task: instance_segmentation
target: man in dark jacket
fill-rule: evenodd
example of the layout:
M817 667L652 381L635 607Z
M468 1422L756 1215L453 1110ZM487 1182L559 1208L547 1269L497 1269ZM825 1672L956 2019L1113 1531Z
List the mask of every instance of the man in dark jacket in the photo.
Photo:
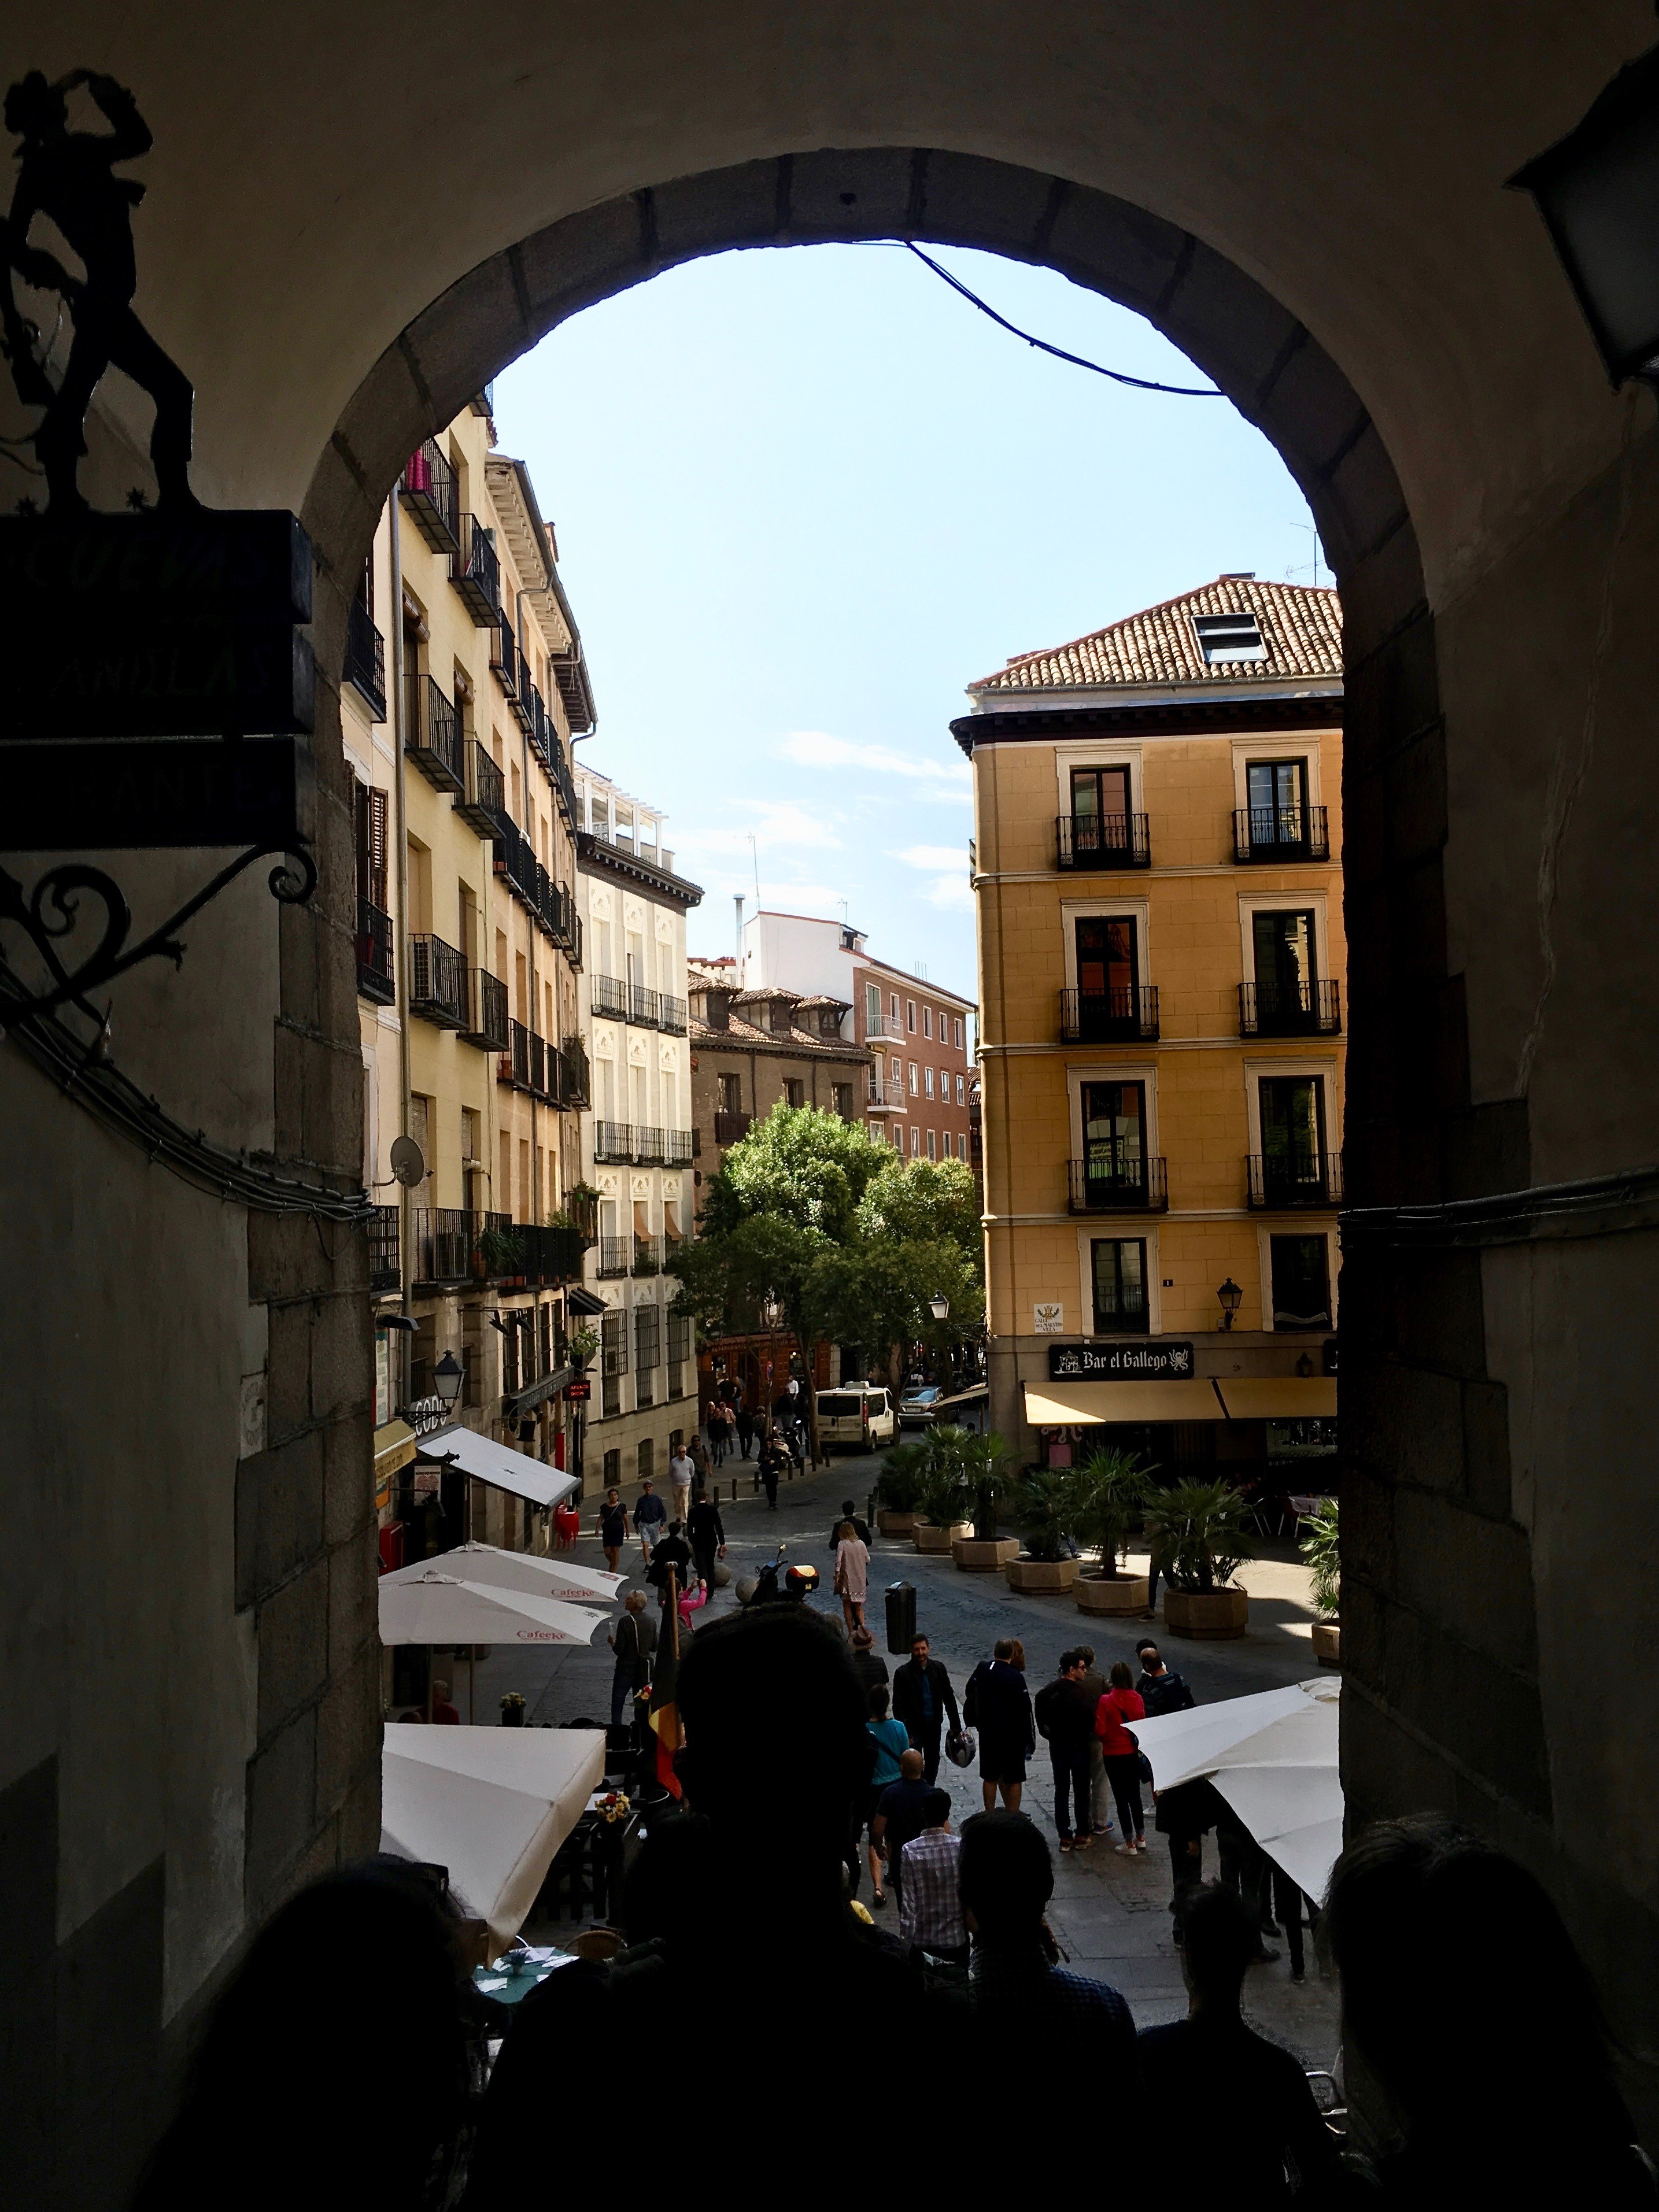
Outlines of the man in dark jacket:
M922 1753L926 1781L931 1785L937 1780L943 1722L947 1714L953 1734L961 1732L961 1720L954 1692L945 1664L932 1658L928 1638L919 1635L913 1639L910 1659L896 1671L892 1686L892 1716L904 1724L913 1746Z
M717 1502L711 1501L704 1486L696 1486L687 1524L687 1535L698 1574L705 1584L708 1599L712 1601L714 1589L714 1570L717 1559L724 1555L726 1539Z
M1145 1705L1146 1717L1152 1718L1193 1708L1197 1701L1184 1677L1168 1669L1155 1644L1146 1642L1138 1648L1142 1670L1135 1686Z
M654 1546L646 1577L659 1592L659 1603L665 1611L670 1603L669 1583L672 1569L677 1596L686 1589L692 1561L690 1548L685 1541L682 1524L677 1520L669 1522L667 1534Z
M845 1522L851 1522L855 1536L869 1548L872 1541L871 1532L867 1523L855 1510L855 1501L850 1498L843 1502L840 1513L832 1523L827 1547L833 1557L840 1540L840 1531Z
M849 1638L854 1665L866 1695L871 1688L889 1686L889 1672L886 1662L874 1648L874 1637L867 1628L854 1629Z
M968 1725L979 1730L980 1774L986 1811L994 1810L999 1790L1008 1813L1018 1813L1028 1759L1035 1751L1036 1737L1030 1697L1024 1680L1023 1645L1016 1638L998 1639L991 1661L981 1661L969 1678L963 1701Z
M1035 1704L1036 1727L1048 1743L1055 1789L1055 1820L1061 1851L1092 1847L1090 1747L1093 1741L1097 1700L1091 1700L1083 1682L1087 1667L1079 1651L1069 1650L1060 1656L1059 1675L1038 1692ZM1077 1826L1073 1828L1073 1802Z

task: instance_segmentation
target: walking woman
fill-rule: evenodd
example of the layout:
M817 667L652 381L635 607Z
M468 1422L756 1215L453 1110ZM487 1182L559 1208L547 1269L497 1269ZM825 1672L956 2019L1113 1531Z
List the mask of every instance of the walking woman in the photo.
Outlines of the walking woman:
M1115 1848L1117 1854L1132 1856L1146 1850L1138 1745L1124 1724L1145 1719L1145 1703L1133 1688L1132 1671L1121 1661L1111 1667L1109 1688L1098 1702L1094 1729L1102 1746L1104 1765L1117 1808L1123 1840Z
M708 1407L705 1423L713 1466L716 1468L721 1468L725 1462L728 1431L726 1408L721 1400L713 1399Z
M866 1598L869 1552L850 1520L844 1520L839 1526L834 1586L842 1597L846 1627L849 1635L865 1628L864 1610Z
M740 1396L734 1403L732 1410L742 1459L746 1462L752 1458L755 1437L755 1425L747 1400Z

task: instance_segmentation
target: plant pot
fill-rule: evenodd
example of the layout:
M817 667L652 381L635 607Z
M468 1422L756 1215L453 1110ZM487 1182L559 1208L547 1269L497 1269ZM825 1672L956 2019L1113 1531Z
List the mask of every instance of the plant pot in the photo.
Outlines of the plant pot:
M1063 1592L1071 1589L1079 1579L1080 1563L1075 1559L1044 1561L1017 1557L1006 1562L1004 1570L1008 1586L1013 1590L1037 1594Z
M1150 1590L1149 1577L1083 1575L1076 1582L1074 1589L1078 1609L1091 1613L1124 1616L1139 1616L1147 1611Z
M898 1536L912 1534L916 1516L913 1511L891 1509L879 1509L877 1515L878 1529L883 1534Z
M1184 1591L1166 1588L1164 1599L1164 1624L1170 1632L1201 1640L1223 1640L1243 1636L1248 1625L1248 1593L1243 1588L1233 1585L1207 1592Z
M1340 1620L1315 1621L1312 1627L1312 1641L1314 1655L1322 1664L1340 1666Z
M996 1572L1018 1557L1019 1541L1017 1538L983 1540L968 1534L954 1537L951 1547L957 1568L968 1572Z
M911 1534L914 1547L920 1553L944 1553L951 1551L953 1539L969 1534L972 1523L960 1522L944 1528L915 1517L913 1521Z

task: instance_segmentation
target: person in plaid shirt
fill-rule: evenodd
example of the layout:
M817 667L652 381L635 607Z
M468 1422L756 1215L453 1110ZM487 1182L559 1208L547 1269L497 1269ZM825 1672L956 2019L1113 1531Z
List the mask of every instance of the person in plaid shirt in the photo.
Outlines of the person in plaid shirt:
M921 1808L927 1825L918 1837L904 1845L902 1855L901 1936L916 1963L924 1952L965 1966L969 1957L969 1937L958 1892L957 1864L961 1842L950 1827L951 1799L945 1790L934 1788Z

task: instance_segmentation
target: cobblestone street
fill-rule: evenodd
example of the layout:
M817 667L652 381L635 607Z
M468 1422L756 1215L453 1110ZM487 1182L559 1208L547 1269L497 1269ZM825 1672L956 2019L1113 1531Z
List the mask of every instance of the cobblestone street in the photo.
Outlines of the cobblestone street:
M1012 1593L1001 1575L964 1574L949 1559L917 1554L908 1539L873 1538L867 1618L890 1668L900 1661L885 1651L883 1595L888 1583L906 1579L917 1586L917 1619L960 1696L969 1672L1000 1635L1023 1638L1032 1692L1054 1674L1060 1651L1078 1642L1091 1643L1103 1671L1159 1626L1084 1617L1069 1596L1033 1597ZM1131 1861L1115 1856L1115 1832L1090 1853L1055 1856L1056 1887L1048 1922L1073 1966L1119 1988L1142 2027L1181 2017L1187 2002L1170 1933L1168 1853L1149 1828L1149 1852ZM1237 1642L1206 1645L1165 1636L1164 1655L1204 1704L1298 1681L1320 1672L1311 1655L1305 1572L1286 1544L1239 1572L1252 1597L1249 1633ZM785 1541L792 1557L817 1563L824 1579L816 1604L831 1613L830 1530L840 1501L852 1494L863 1512L879 1462L850 1456L781 1488L776 1513L750 1492L751 1466L729 1462L720 1476L733 1585L718 1593L714 1614L734 1607L734 1584ZM477 1719L493 1722L503 1692L518 1689L527 1699L527 1721L555 1724L608 1715L612 1659L601 1634L589 1650L498 1650L477 1668ZM1310 2066L1330 2066L1336 2055L1340 2029L1335 1985L1321 1976L1310 1940L1307 1982L1293 1987L1286 1959L1252 1969L1245 1985L1246 2015ZM1046 1747L1040 1741L1022 1805L1054 1842L1054 1802ZM978 1772L944 1764L939 1778L951 1791L957 1823L981 1805ZM575 1559L602 1566L589 1498ZM1213 1839L1206 1839L1206 1875L1215 1872ZM465 1716L466 1686L463 1669L455 1688ZM551 1926L530 1940L562 1940ZM734 1474L740 1496L728 1503Z

